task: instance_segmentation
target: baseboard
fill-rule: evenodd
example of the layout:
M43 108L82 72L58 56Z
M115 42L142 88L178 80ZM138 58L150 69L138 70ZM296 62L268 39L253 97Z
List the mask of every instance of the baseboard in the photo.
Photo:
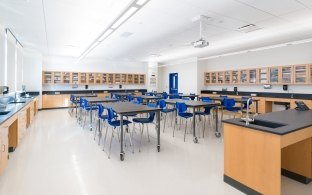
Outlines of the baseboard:
M312 179L301 175L287 170L286 169L282 169L281 172L283 176L290 178L301 183L305 184L309 184L312 180Z
M261 193L260 193L237 181L226 175L224 175L224 182L239 190L244 193L250 195L261 195Z

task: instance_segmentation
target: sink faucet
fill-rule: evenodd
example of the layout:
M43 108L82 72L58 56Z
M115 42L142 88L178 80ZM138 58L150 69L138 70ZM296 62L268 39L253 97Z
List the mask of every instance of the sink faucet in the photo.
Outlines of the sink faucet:
M251 117L253 118L250 118L249 113L249 109L250 101L252 101L252 98L248 98L247 102L247 106L246 111L247 112L246 117L243 117L240 119L246 122L246 126L249 126L250 122L254 122L254 119L256 115L257 117L257 112L256 114Z

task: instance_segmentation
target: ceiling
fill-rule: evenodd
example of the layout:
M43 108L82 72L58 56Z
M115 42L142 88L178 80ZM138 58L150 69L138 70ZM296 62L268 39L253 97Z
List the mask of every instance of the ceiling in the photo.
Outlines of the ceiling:
M114 60L145 61L157 61L162 62L174 59L193 57L204 57L288 42L305 39L312 37L312 0L152 0L140 10L109 37L90 53L87 58ZM10 28L18 36L21 43L27 48L39 50L45 55L79 57L82 53L118 15L132 0L0 0L0 24ZM199 39L199 23L191 20L198 15L204 15L210 17L209 21L205 22L203 35L210 43L210 47L198 49L193 48L190 43ZM249 24L254 24L262 29L247 33L238 31L238 28Z

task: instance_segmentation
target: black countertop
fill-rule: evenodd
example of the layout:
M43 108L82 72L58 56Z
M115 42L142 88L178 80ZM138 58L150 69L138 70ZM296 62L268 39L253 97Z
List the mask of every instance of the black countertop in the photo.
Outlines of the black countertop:
M304 111L300 111L293 109L289 110L268 113L259 115L255 117L255 120L259 120L267 122L282 124L286 125L285 126L274 128L270 128L262 126L251 124L248 126L245 125L245 122L240 122L243 121L239 118L225 120L222 122L226 123L244 127L248 128L262 131L274 134L283 135L299 130L305 128L312 126L312 110Z
M143 92L147 92L147 90L145 89L108 89L106 90L73 90L61 91L42 91L42 95L50 95L67 94L79 94L84 93L82 94L91 93L111 93L128 92L136 92L134 91Z
M251 92L237 91L239 92L229 91L211 90L202 90L201 93L204 94L211 94L215 93L219 95L230 95L247 96L251 96L251 94L256 94L256 97L262 97L279 98L283 98L292 99L291 97L293 94L293 99L301 99L312 100L312 94L308 94L290 93L286 93L288 92L282 93L263 92Z
M1 125L11 117L22 109L36 97L37 96L30 96L32 97L24 98L19 99L22 101L26 101L25 103L9 104L7 104L7 106L5 110L6 111L11 111L8 114L4 115L0 115L0 125Z

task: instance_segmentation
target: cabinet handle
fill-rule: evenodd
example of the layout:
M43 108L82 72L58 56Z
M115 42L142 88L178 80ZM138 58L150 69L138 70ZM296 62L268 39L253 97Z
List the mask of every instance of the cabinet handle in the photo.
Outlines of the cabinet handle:
M1 152L5 152L6 146L7 145L3 144L3 151Z

